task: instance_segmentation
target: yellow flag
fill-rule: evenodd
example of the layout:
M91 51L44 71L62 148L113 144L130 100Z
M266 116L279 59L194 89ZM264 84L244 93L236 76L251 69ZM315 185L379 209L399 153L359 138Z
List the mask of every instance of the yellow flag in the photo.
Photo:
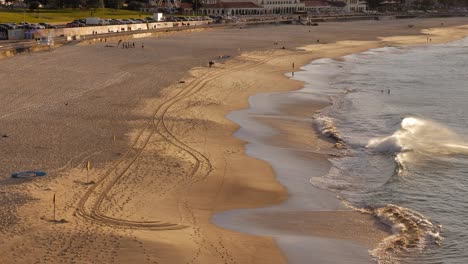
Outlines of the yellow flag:
M87 160L87 163L86 166L88 172L90 169L90 162L91 161Z

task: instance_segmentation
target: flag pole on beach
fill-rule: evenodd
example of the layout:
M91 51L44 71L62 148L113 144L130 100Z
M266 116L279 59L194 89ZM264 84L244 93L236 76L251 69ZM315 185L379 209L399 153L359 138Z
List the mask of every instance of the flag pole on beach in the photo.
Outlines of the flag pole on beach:
M90 164L90 160L87 160L86 166L87 174L86 183L89 183L89 178L88 180L89 176Z
M54 193L53 198L53 220L55 223L56 219L56 193Z

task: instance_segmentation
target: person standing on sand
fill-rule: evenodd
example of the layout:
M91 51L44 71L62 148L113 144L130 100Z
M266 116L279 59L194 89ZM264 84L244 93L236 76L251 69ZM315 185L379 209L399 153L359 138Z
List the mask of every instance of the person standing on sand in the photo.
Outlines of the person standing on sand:
M143 50L144 46L144 43L142 43L141 47Z

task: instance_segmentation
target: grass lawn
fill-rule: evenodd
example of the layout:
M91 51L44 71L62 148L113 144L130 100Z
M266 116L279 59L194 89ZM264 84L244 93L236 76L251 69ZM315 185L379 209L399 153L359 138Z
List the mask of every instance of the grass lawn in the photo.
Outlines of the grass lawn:
M143 18L148 16L152 16L152 13L145 13L136 11L116 9L107 9L103 8L101 9L90 9L86 10L78 9L62 9L58 10L48 9L42 9L33 12L28 9L18 9L12 10L0 9L0 23L9 22L19 23L24 21L32 23L44 22L49 23L67 23L79 18L84 18L92 16L102 18Z

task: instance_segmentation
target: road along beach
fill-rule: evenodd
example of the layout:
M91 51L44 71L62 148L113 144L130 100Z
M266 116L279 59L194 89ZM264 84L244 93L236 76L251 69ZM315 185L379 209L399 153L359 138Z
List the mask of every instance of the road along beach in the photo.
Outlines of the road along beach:
M2 197L0 259L1 263L131 263L303 263L311 260L305 252L309 249L320 264L327 259L334 263L343 262L349 257L357 263L372 261L366 251L375 247L388 233L373 217L346 209L331 193L310 187L307 179L275 177L276 168L261 160L247 156L244 152L246 142L232 136L240 127L225 117L230 111L248 108L248 96L264 92L282 92L300 89L303 83L285 77L294 61L296 69L316 58L334 58L382 46L426 43L426 34L431 34L433 44L466 37L467 18L361 21L345 23L325 23L317 27L293 26L261 26L178 34L137 40L137 47L144 41L144 48L123 49L102 44L69 46L46 52L1 59L0 133L1 161L0 175L8 175L12 172L39 169L47 172L49 176L30 180L2 179L1 192ZM319 148L327 155L303 152L302 163L310 162L311 169L316 177L328 170L327 156L334 151L334 143L322 139L312 127L299 122L259 117L260 131L268 136L260 138L283 148L292 146L315 150ZM264 233L254 235L219 227L211 222L213 214L239 208L257 208L289 201L287 190L293 203L305 198L310 203L308 209L277 213L265 212L249 220L248 224L267 223L268 228L288 235L299 233L314 240L314 244L289 249ZM323 98L306 98L302 104L294 100L284 104L281 111L305 119L331 102ZM52 198L56 203L58 222L52 219ZM91 161L89 176L91 184L86 182L86 160ZM208 60L216 60L214 67L208 68ZM335 258L329 256L338 250L343 253ZM220 219L221 226L230 224ZM317 252L318 247L329 251ZM241 124L245 129L252 124Z

